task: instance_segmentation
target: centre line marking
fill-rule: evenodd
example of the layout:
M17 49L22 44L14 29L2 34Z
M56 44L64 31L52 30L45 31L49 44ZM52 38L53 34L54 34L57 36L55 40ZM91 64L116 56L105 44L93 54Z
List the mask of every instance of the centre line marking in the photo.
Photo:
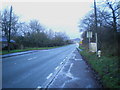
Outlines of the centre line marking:
M48 80L53 74L54 73L50 73L47 77Z
M34 58L30 58L27 60L32 60Z

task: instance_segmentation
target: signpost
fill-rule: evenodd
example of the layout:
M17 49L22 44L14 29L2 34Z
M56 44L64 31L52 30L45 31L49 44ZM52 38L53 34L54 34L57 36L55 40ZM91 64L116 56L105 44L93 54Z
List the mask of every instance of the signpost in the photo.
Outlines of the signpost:
M97 52L98 47L97 49L98 45L97 47L98 44L97 41L98 43L97 38L97 33L95 33L96 39L96 54Z
M89 52L90 50L90 38L92 38L92 32L90 31L87 32L87 37L89 40Z
M97 14L96 5L96 1L94 0L94 7L95 19L95 25L96 35L95 33L96 39L96 53L97 55L98 47L98 42L97 31L98 33L97 26Z

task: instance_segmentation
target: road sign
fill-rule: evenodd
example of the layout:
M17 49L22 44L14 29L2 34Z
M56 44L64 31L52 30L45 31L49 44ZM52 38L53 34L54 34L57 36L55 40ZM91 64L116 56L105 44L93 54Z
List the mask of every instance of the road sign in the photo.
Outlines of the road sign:
M82 41L80 41L80 44L82 44Z
M92 38L92 33L93 32L89 31L87 33L87 38Z

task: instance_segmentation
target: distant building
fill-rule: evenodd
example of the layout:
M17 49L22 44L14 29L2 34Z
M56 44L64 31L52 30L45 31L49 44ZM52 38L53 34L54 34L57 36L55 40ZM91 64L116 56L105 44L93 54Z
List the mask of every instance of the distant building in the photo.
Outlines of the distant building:
M5 47L8 46L7 42L7 38L6 37L2 37L1 39L0 37L0 43L2 46L3 49ZM14 40L10 40L11 43L15 43L15 41Z

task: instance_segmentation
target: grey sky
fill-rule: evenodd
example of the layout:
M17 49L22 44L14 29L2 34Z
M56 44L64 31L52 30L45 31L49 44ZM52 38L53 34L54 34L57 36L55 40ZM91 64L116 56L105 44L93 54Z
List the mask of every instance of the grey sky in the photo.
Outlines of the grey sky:
M34 19L35 19L39 20L41 24L45 25L46 27L50 28L54 31L57 31L66 32L67 35L71 38L79 38L80 36L79 27L78 29L78 24L80 20L81 19L92 9L91 4L92 6L93 2L3 2L2 5L2 9L9 7L11 4L13 7L13 9L15 13L19 16L21 21L29 22L27 21Z

